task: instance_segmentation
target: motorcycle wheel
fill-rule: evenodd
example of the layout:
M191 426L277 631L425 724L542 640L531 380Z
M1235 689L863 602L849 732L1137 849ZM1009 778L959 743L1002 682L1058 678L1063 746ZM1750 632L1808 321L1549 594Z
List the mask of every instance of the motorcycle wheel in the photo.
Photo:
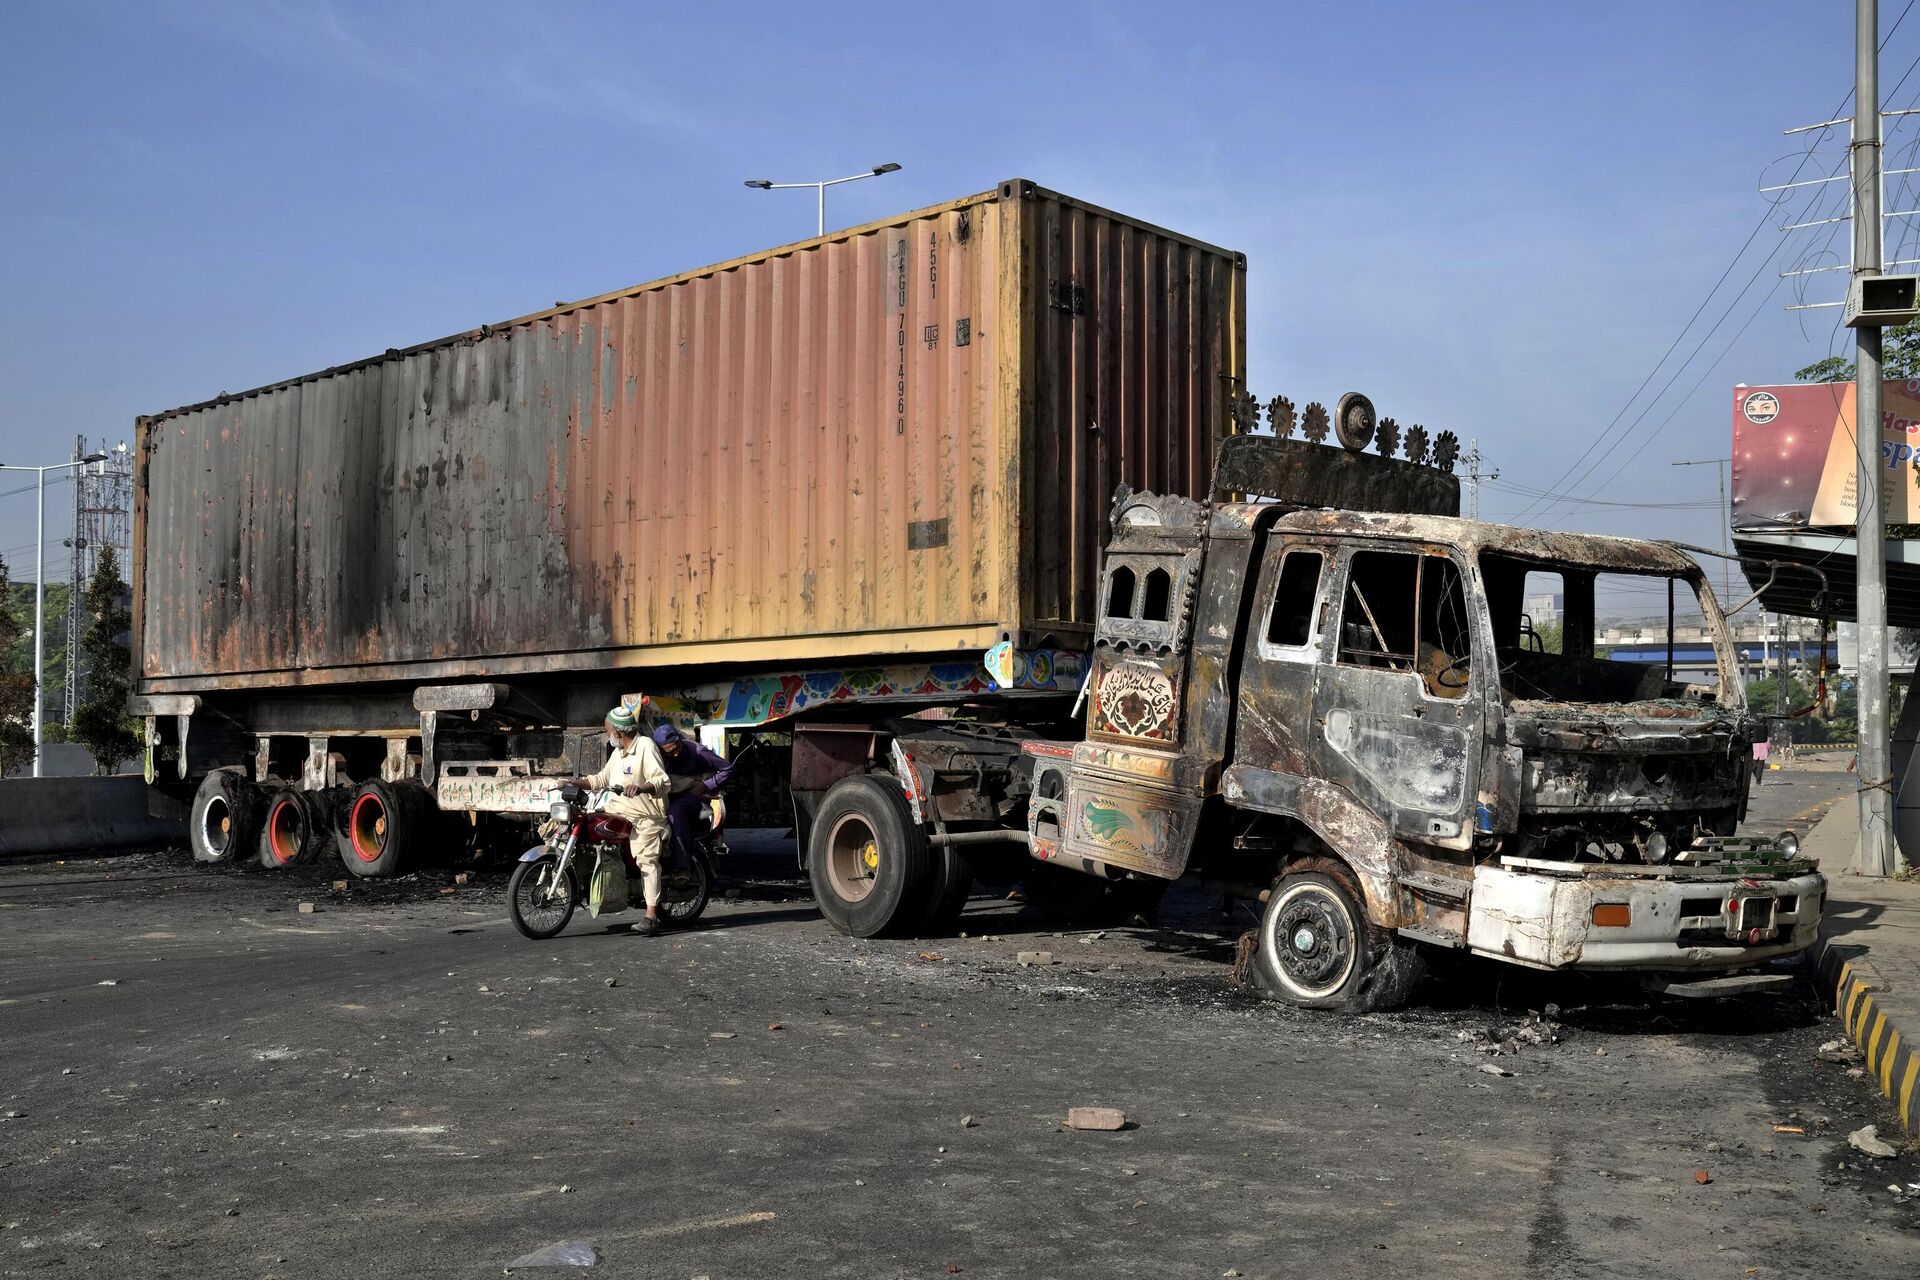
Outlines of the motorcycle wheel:
M581 899L580 886L573 875L559 873L559 859L554 854L516 865L508 886L510 916L516 929L528 939L542 940L554 937L564 929Z
M698 919L709 903L714 881L712 866L704 850L695 849L689 856L689 865L683 876L670 872L663 878L660 914L670 925L687 925Z

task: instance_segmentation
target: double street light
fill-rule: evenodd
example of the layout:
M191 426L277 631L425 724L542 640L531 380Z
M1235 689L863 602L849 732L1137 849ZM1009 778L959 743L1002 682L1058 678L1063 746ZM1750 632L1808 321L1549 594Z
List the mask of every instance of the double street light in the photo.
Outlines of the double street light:
M31 471L37 474L36 564L34 631L34 653L33 760L32 777L42 777L42 751L44 708L44 663L45 621L44 594L45 563L44 496L46 474L50 472L105 462L109 456L103 452L94 452L72 461L44 466L31 466L0 463L0 470Z
M869 171L845 177L815 182L779 183L768 180L746 180L745 185L750 188L761 190L808 188L817 188L818 205L817 235L824 235L825 223L825 192L828 187L876 177L899 170L902 166L897 163L887 163L875 167Z

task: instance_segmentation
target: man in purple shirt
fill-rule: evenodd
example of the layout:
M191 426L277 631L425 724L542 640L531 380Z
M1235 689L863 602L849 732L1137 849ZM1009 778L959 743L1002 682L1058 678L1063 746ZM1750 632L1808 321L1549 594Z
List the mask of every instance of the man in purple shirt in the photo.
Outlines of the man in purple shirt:
M693 825L707 797L724 788L732 769L730 762L682 733L670 723L662 723L655 728L651 737L660 750L673 790L667 805L667 816L672 839L672 856L676 869L687 866L687 851L693 838Z

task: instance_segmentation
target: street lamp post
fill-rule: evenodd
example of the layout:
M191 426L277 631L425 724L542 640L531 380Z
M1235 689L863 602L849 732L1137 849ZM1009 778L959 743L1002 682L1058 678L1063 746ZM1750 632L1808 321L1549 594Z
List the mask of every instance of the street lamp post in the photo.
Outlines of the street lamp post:
M36 467L14 464L0 464L0 470L32 471L36 473L36 572L34 628L34 653L33 760L32 777L43 777L42 744L43 740L45 615L44 602L44 494L46 473L106 461L106 453L95 452L73 461Z
M746 180L745 185L750 188L762 190L805 188L817 188L818 203L817 234L824 236L825 192L828 187L879 176L899 170L901 165L889 162L873 168L869 171L850 176L817 182L777 183L767 180Z

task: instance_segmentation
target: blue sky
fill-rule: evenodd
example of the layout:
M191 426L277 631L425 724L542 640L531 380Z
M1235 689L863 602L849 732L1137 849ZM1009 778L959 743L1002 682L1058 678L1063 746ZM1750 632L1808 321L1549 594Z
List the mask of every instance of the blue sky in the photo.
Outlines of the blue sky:
M742 179L826 177L896 160L903 171L832 193L828 219L843 226L1022 177L1248 253L1250 382L1259 394L1326 400L1357 387L1396 417L1478 438L1507 483L1547 489L1623 408L1768 209L1754 188L1796 146L1780 130L1833 115L1851 81L1851 6L1800 3L1052 5L313 4L305 1L76 3L0 7L0 462L57 461L75 434L125 439L135 415L241 389L811 234L811 193L747 191ZM1576 491L1611 501L1694 504L1684 508L1554 507L1545 524L1719 542L1713 470L1667 464L1727 453L1730 385L1783 380L1837 343L1830 310L1803 322L1762 297L1781 261L1819 247L1800 237L1769 267L1779 234L1767 228L1620 426L1621 431L1730 303L1721 331ZM32 495L0 496L0 556L31 572ZM1882 83L1889 92L1920 55L1920 14L1887 44ZM1490 487L1482 511L1511 517L1528 499ZM1920 71L1885 106L1920 98ZM1841 155L1837 135L1820 154L1821 172Z

